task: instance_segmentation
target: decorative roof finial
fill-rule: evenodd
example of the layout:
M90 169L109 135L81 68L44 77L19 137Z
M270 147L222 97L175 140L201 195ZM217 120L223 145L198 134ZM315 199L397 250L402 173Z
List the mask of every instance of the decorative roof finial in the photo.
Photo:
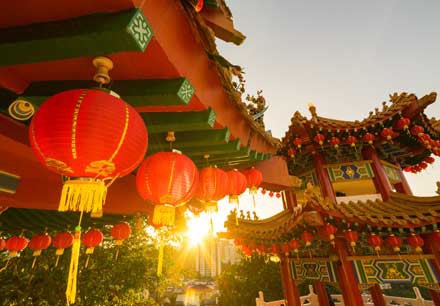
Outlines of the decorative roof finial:
M317 117L316 109L315 105L311 102L309 102L308 105L309 110L312 116L313 117Z

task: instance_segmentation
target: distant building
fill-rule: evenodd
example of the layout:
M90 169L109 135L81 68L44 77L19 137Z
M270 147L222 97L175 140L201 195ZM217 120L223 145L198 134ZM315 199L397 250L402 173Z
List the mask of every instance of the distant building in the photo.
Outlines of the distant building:
M233 264L239 262L241 258L234 245L232 240L228 240L215 238L211 238L203 241L203 243L199 244L195 252L195 267L197 272L199 272L202 277L214 277L220 274L222 270L222 266L225 264Z

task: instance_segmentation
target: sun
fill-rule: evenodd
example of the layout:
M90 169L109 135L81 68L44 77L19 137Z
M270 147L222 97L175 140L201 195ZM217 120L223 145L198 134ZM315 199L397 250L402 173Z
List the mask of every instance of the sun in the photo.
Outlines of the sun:
M206 237L210 234L211 230L211 225L210 216L202 212L199 216L195 216L192 214L187 214L187 225L188 231L187 229L186 235L188 239L190 244L194 246L200 244L204 239Z

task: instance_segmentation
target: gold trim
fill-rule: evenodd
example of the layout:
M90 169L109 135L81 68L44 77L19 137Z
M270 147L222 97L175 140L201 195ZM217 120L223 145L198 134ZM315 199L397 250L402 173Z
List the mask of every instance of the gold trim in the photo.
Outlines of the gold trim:
M17 175L1 170L0 169L0 174L5 174L9 176L13 177L17 179L20 179L21 177Z
M432 254L401 254L397 255L382 255L376 256L378 255L368 256L347 256L346 259L348 261L363 260L361 261L380 260L412 260L429 259L433 259L436 257Z
M357 161L341 163L331 164L326 164L325 163L324 168L331 168L340 166L353 165L358 165L367 164L365 163L371 164L372 162L372 160L365 160L361 161Z
M35 148L43 159L47 159L46 158L42 151L41 150L41 149L36 139L35 134L34 125L32 120L31 127L31 133L33 141L35 145L34 148L35 146Z
M125 104L125 123L123 131L119 142L115 151L110 158L109 161L110 162L114 159L119 152L120 149L125 139L127 133L129 122L129 109L127 104Z
M83 91L80 95L76 104L75 109L73 114L72 131L72 140L71 147L72 155L74 159L77 159L76 140L77 121L78 119L80 107L85 96L87 92L87 90L83 90Z
M14 191L13 191L9 189L5 189L0 187L0 192L2 192L10 194L16 194L16 190Z

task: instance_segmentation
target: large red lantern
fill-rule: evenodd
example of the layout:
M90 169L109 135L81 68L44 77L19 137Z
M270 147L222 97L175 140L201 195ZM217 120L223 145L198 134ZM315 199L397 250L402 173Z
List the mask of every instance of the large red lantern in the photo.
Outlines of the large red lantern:
M94 252L94 248L98 246L102 243L104 237L101 231L100 231L96 229L91 229L83 235L82 239L82 243L87 247L86 252L86 254L91 254Z
M351 135L347 137L346 142L348 144L352 147L355 147L357 142L357 138L355 136Z
M243 173L245 176L247 181L247 185L249 189L251 194L256 194L259 187L263 180L263 176L261 171L252 167L253 168L243 171Z
M314 141L320 145L321 146L322 146L325 140L325 136L322 134L319 133L314 136Z
M383 243L383 241L381 237L373 233L368 237L368 242L370 246L372 246L377 253L381 250L381 247Z
M395 126L396 126L397 129L406 130L407 130L411 122L410 119L405 117L402 117L398 119Z
M424 241L422 237L413 233L411 235L407 237L407 241L410 246L414 249L416 253L421 253L423 252L422 248L424 244Z
M330 145L334 147L336 149L338 149L340 143L340 139L337 137L334 136L330 138L329 141Z
M375 138L374 134L367 132L367 134L366 132L362 138L363 140L364 141L371 145L374 142Z
M400 248L402 244L402 240L400 237L396 236L393 234L392 234L386 239L386 243L393 248L394 252L400 252Z
M423 127L418 125L414 125L411 129L410 131L413 136L420 136L424 133L424 129Z
M390 128L384 128L380 133L381 137L387 140L388 141L392 140L392 139L394 135L394 133L392 129Z
M123 241L128 238L131 234L131 229L130 225L126 222L121 222L116 224L112 227L111 234L111 235L115 241L115 244L119 246L122 245Z
M335 235L337 228L333 225L329 223L328 223L324 225L323 229L324 233L328 236L329 239L333 246L334 243Z
M190 158L177 152L159 152L146 158L139 168L136 178L137 189L142 198L156 204L153 217L153 224L159 226L174 225L175 211L174 207L183 205L192 198L198 185L199 176L197 168Z
M310 232L306 231L305 231L301 234L301 239L306 243L304 244L308 247L311 246L312 242L314 237L313 236Z
M238 196L240 195L246 190L247 186L247 180L244 174L236 170L232 170L227 172L229 184L229 202L232 203L238 203Z
M9 257L14 257L18 256L18 254L26 248L28 244L28 240L25 237L21 236L14 236L7 239L6 244L6 248L9 252Z
M294 145L299 149L301 149L303 142L301 138L300 137L296 137L293 141Z
M223 198L227 195L229 191L228 176L225 171L222 170L215 167L207 167L200 170L199 175L199 181L197 189L195 193L195 197L199 200L208 204L217 206L216 202Z
M352 248L356 247L357 242L359 238L358 233L357 231L353 231L350 229L348 229L344 234L345 239L347 240Z
M104 181L118 178L130 173L138 166L146 152L148 138L145 124L135 109L120 99L110 94L100 90L86 89L77 89L62 92L51 97L42 104L32 120L29 130L30 143L35 154L42 164L52 171L70 178L64 184L60 202L59 210L64 211L69 210L91 212L95 214L102 212L102 206L105 200L107 188Z

